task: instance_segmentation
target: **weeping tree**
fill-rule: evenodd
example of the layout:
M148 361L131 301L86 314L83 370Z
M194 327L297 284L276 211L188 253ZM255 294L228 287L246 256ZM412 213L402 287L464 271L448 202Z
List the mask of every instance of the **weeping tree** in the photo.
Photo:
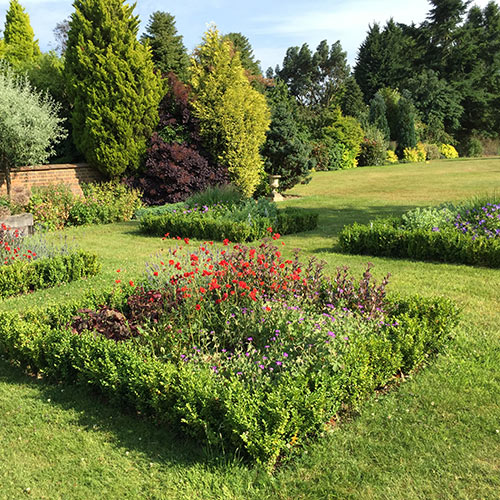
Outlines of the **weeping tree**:
M10 196L11 186L11 169L17 167L25 165L41 164L47 161L54 151L54 145L64 138L66 134L62 124L63 119L58 116L59 106L46 93L42 93L33 88L26 77L17 76L6 63L0 63L0 168L4 173L6 181L8 195Z
M75 11L71 18L65 57L65 70L68 81L68 92L74 105L72 116L73 134L77 148L86 158L88 162L109 177L118 177L127 170L136 171L142 162L149 139L158 122L158 105L164 93L161 76L155 72L150 51L137 40L139 18L133 15L134 5L130 6L122 0L74 0Z

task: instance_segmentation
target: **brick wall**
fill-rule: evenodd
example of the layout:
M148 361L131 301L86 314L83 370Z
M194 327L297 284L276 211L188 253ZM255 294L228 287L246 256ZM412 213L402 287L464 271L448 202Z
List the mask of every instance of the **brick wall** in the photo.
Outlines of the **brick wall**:
M23 167L18 168L11 171L12 186L11 187L12 192L19 190L30 192L32 186L44 186L52 184L65 184L76 194L82 194L80 184L98 181L104 178L98 171L86 164L60 164L58 165L50 165ZM6 194L7 190L4 174L0 171L0 195Z

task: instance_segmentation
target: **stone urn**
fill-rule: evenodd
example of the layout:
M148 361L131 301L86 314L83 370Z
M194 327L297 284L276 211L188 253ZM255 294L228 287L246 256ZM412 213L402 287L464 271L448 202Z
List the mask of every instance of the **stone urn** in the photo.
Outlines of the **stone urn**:
M278 192L279 184L279 180L281 179L281 175L277 175L269 174L269 179L271 190L271 200L275 202L282 201L284 200L283 196Z

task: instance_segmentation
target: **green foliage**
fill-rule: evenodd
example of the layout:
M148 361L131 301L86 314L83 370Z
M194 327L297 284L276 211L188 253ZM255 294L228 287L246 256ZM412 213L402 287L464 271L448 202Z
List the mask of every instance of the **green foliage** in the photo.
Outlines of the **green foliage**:
M357 158L361 150L361 144L364 134L360 124L355 118L342 115L340 108L337 107L325 110L316 117L314 128L316 129L315 134L318 141L327 147L328 155L328 170L333 170L353 168L357 166Z
M397 129L398 131L396 139L398 143L398 151L403 152L404 149L409 148L416 148L417 142L415 127L415 113L413 105L407 97L403 97L399 100L398 111L398 125Z
M235 205L193 208L179 207L172 210L168 205L162 210L157 209L153 211L148 210L140 217L140 228L142 232L152 235L163 236L167 233L174 236L221 241L225 239L238 242L254 241L269 234L269 227L281 234L288 234L316 228L318 221L318 213L297 209L287 208L283 210L277 210L275 205L265 199L261 199L257 202L251 200Z
M358 162L359 166L373 166L384 165L386 162L388 145L383 133L374 126L370 126L365 129L365 136L361 145L361 151L359 155Z
M428 144L426 143L422 145L425 150L426 154L426 159L429 160L436 160L441 158L441 154L439 150L439 148L437 144Z
M460 156L469 157L481 157L483 153L483 147L482 143L478 138L474 137L468 137L460 146Z
M34 40L34 33L30 23L29 15L25 11L23 7L19 4L18 0L10 0L9 8L7 11L4 32L4 45L3 49L6 61L14 67L22 66L31 63L36 57L40 55L40 51L37 40Z
M405 26L390 19L382 30L378 23L370 25L365 39L359 48L354 72L354 76L364 95L365 100L368 104L378 91L386 87L397 88L412 74L413 57L415 42Z
M230 42L224 40L215 28L211 28L205 35L203 43L195 52L192 62L192 88L196 98L193 103L194 112L200 123L200 130L205 146L216 162L227 166L234 184L248 197L252 195L258 185L263 165L259 152L265 140L265 134L270 124L269 111L264 96L252 88L245 74L237 52L233 51Z
M48 258L43 258L32 261L19 261L12 264L0 267L0 298L5 298L40 289L51 287L72 281L93 276L99 272L101 267L98 258L95 254L80 251L63 255L58 255Z
M218 204L221 204L229 206L240 204L243 200L241 192L232 185L226 185L210 187L203 191L197 193L191 196L186 200L185 204L190 207L199 206L210 206Z
M252 47L247 37L246 37L241 33L229 33L223 36L223 39L231 42L233 49L239 53L241 63L244 69L252 76L259 76L263 73L260 67L260 61L256 60L253 51Z
M287 84L290 92L302 105L315 109L325 109L331 106L339 105L350 72L346 56L339 41L336 42L329 47L327 41L322 40L313 54L306 43L300 47L288 47L281 69L277 66L276 75Z
M291 100L286 85L278 80L276 86L268 91L267 95L269 107L271 108L271 124L267 134L266 141L261 152L265 160L265 169L268 174L280 175L280 189L285 190L289 189L298 183L307 183L310 179L310 171L313 165L311 158L311 146L308 134L299 127L298 116L295 102Z
M163 95L163 87L160 76L154 72L150 51L137 41L139 20L133 13L134 6L129 6L122 0L76 0L74 4L75 10L71 19L65 58L65 70L69 84L68 90L74 105L72 116L73 132L76 145L89 163L110 177L116 177L128 170L138 170L146 149L146 145L158 121L158 105Z
M83 199L77 198L69 211L68 218L68 225L105 224L130 220L142 205L139 191L132 189L121 183L112 181L107 183L95 184L86 184L82 185L82 190L84 195Z
M146 32L141 37L141 42L148 44L151 49L153 61L155 66L161 73L166 74L173 71L182 81L186 81L188 78L189 58L184 44L182 35L178 35L176 29L174 16L168 13L160 11L157 11L150 15L149 22L146 28Z
M373 255L396 258L406 258L482 266L496 268L500 268L500 240L496 238L488 238L484 236L478 236L474 239L454 228L446 228L437 230L416 227L409 230L400 226L400 219L379 219L367 225L354 224L343 229L339 235L339 247L342 251L355 254ZM435 216L431 213L429 217L425 214L422 219L426 223Z
M8 191L10 194L10 172L11 168L24 165L34 165L44 163L54 151L54 145L66 136L61 125L62 119L58 117L59 107L49 96L33 89L26 77L17 77L8 66L0 63L0 169L6 173Z
M391 130L390 130L387 118L387 110L385 100L381 93L377 93L373 98L370 103L369 116L369 121L371 125L372 125L382 132L386 141L390 140L391 136Z
M26 208L29 212L33 214L35 223L40 225L47 230L61 229L66 226L71 225L103 224L130 220L141 205L140 192L115 181L98 184L82 184L82 190L84 194L83 198L74 195L66 185L55 185L33 188L30 200Z
M340 105L342 112L345 116L351 116L359 120L364 126L364 121L366 121L367 113L367 107L364 101L363 93L357 82L353 76L351 76L345 80L345 89L342 96Z

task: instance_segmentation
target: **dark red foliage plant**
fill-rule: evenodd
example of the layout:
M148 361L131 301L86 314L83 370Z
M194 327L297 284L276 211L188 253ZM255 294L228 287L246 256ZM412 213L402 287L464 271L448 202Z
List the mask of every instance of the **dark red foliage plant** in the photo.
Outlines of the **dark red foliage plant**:
M159 111L160 122L158 131L153 134L149 148L146 154L145 169L127 182L133 186L142 190L144 202L149 205L158 205L183 201L196 192L202 191L210 186L228 183L228 175L227 168L213 162L210 156L202 146L199 134L199 122L192 114L190 106L190 88L179 80L174 74L170 73L168 77L168 92L160 104Z

